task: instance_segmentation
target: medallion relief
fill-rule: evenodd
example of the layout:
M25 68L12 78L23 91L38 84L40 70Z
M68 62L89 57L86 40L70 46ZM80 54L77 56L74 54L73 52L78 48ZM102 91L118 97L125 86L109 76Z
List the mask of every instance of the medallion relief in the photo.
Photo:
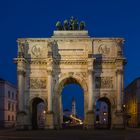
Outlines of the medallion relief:
M31 50L32 54L37 57L39 57L41 54L41 46L36 44L36 45L33 46Z
M101 54L105 55L109 55L110 51L110 50L109 46L108 48L106 44L101 44L98 48L98 53Z

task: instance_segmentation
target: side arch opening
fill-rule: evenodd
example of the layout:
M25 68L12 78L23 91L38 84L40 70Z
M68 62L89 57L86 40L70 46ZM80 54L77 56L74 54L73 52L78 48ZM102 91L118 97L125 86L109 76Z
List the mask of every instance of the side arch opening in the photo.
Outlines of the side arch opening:
M106 97L102 97L98 99L96 103L95 118L95 128L108 129L112 128L111 127L111 104L110 100Z
M32 99L31 105L31 109L32 123L32 129L44 129L45 127L45 117L46 115L45 104L44 100L38 97L36 97Z

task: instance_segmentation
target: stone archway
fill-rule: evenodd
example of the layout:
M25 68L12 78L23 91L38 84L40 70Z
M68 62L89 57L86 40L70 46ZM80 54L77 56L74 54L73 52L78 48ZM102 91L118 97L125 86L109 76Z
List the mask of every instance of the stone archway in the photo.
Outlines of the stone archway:
M60 106L60 94L64 85L66 84L68 79L74 79L73 82L77 82L83 89L84 93L84 103L85 121L84 123L89 129L94 127L94 106L96 98L104 96L103 94L106 93L105 96L110 98L110 102L114 97L115 104L111 103L112 111L111 109L112 117L112 127L117 128L123 128L123 114L122 110L123 98L123 93L124 85L123 81L124 71L124 67L126 60L123 54L123 46L124 38L93 38L88 35L88 31L65 31L54 31L52 38L22 38L17 40L18 44L18 56L13 60L17 65L18 92L18 109L19 115L17 115L17 128L22 128L26 125L29 129L31 125L30 106L30 102L32 97L44 97L47 102L47 111L46 116L47 119L46 128L53 129L55 124L59 126L61 118L59 114L59 116L56 114L61 112L58 110L58 106Z
M57 126L61 127L63 116L62 115L62 104L61 95L63 87L68 84L77 84L83 89L84 99L84 121L86 120L86 116L88 105L88 96L87 87L86 83L82 80L82 78L74 76L70 76L68 73L68 75L62 78L59 79L61 79L56 85L55 93L56 91L56 93L54 97L54 106L55 106L57 107L53 109L56 110L53 112L55 112L54 116L55 120L54 119L55 125L59 125Z
M45 123L46 111L46 107L45 103L43 99L39 97L37 97L33 98L30 102L31 116L32 123L31 121L32 127L32 129L38 129L43 128L41 129L45 128Z
M111 127L111 123L112 115L111 111L112 113L111 106L112 108L111 101L108 99L110 98L104 97L100 97L102 98L97 99L96 104L95 117L96 115L95 119L96 117L95 122L95 128L101 128L110 129Z

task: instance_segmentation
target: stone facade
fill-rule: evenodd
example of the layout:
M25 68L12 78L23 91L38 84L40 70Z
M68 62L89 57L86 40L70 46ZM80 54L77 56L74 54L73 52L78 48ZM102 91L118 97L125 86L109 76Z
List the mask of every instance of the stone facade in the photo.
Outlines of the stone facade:
M56 126L61 127L62 119L61 91L64 86L69 83L76 83L80 85L83 89L84 93L84 109L85 115L84 126L88 128L94 127L94 110L96 102L99 98L105 97L108 98L111 104L111 127L123 127L122 111L123 91L123 87L124 65L126 61L123 55L123 44L124 40L121 38L92 38L88 36L88 31L54 31L53 37L49 38L21 38L17 40L18 44L18 56L14 60L17 65L19 105L18 107L19 115L17 121L17 128L24 128L24 125L31 129L32 125L31 121L32 115L32 103L35 98L40 98L45 103L46 107L46 128L53 128Z
M9 82L3 79L0 79L0 128L10 128L15 126L16 120L17 104L17 87Z
M138 78L133 81L125 88L124 101L125 107L126 117L125 121L126 119L126 125L129 127L139 127L140 125L140 77Z

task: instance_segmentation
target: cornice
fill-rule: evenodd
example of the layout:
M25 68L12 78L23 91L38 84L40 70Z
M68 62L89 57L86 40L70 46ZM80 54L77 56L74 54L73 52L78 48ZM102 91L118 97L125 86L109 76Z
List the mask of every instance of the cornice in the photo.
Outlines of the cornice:
M14 59L14 63L20 63L21 62L28 63L28 61L24 58L14 58L13 61Z
M80 64L87 64L87 61L85 60L62 60L58 61L54 61L54 63L58 65L63 64L71 65L72 64L78 65L78 64L82 65Z
M123 43L125 41L124 38L118 37L102 37L98 38L90 38L94 41L100 42L104 41L102 42L109 42L107 41L111 42L109 41L114 41L118 43Z
M29 63L32 64L46 64L46 66L48 62L45 60L40 60L34 59L36 60L29 60Z
M95 63L115 63L115 59L97 59L96 58Z

